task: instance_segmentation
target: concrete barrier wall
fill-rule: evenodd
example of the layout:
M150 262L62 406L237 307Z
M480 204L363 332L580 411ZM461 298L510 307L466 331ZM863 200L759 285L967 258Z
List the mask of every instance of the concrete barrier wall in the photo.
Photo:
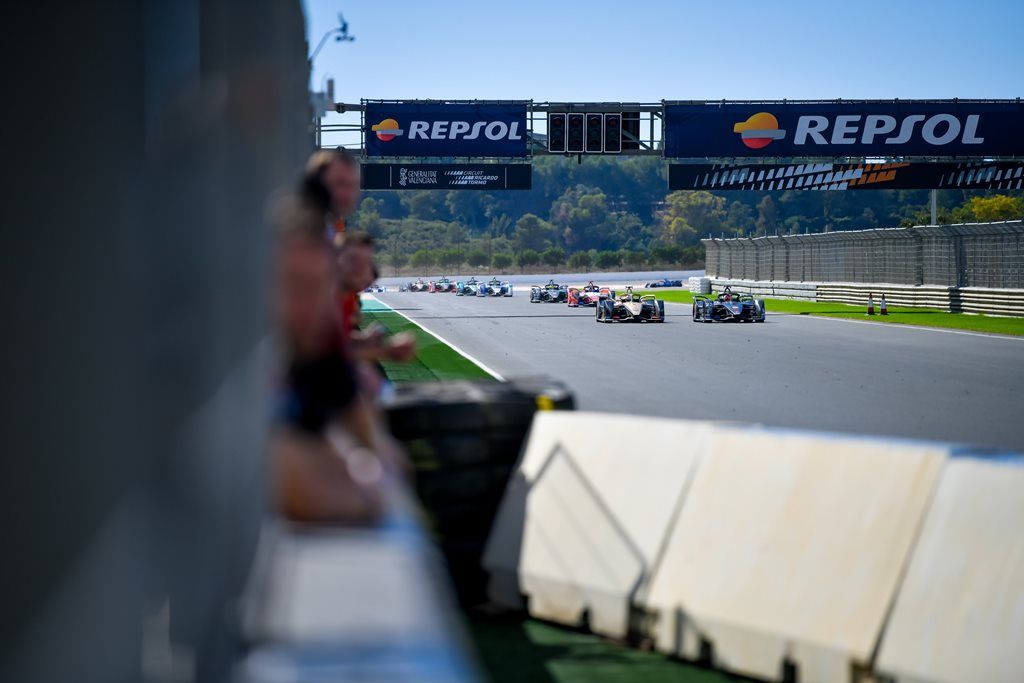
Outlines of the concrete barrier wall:
M952 446L590 413L540 414L490 536L484 562L492 574L491 599L509 606L527 606L532 615L611 636L652 639L658 650L764 680L858 681L881 672L903 682L1017 681L1024 664L1024 487L1024 458L995 463L964 458Z
M688 483L707 442L711 427L700 423L608 414L538 412L526 448L504 498L484 555L484 566L492 573L490 599L509 606L521 606L524 595L531 615L575 626L587 621L594 632L621 638L626 636L633 597L646 586L670 524L677 514Z
M852 668L868 666L945 455L943 448L876 440L757 430L722 429L715 434L669 540L663 562L655 572L646 606L658 614L655 638L657 649L692 659L702 655L726 669L770 680L781 678L786 665L796 666L799 681L848 681Z
M1024 459L1000 461L955 458L947 462L881 643L877 670L900 682L940 683L966 682L1009 683L1024 680L1024 567Z

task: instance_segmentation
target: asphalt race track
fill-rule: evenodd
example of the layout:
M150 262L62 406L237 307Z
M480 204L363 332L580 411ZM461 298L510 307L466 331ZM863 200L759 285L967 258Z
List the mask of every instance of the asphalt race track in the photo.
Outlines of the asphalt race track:
M529 304L528 294L518 288L513 298L457 297L451 294L387 292L375 296L502 376L548 375L567 383L576 393L578 408L683 418L749 421L774 426L950 441L1024 451L1024 339L771 313L764 324L692 324L689 305L668 304L665 324L596 324L594 308L569 309L565 304Z

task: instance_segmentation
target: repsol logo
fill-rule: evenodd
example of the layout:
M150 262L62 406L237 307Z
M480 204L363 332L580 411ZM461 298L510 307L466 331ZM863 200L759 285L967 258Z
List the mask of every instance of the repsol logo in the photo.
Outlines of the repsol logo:
M472 140L482 138L490 140L506 140L513 141L524 140L519 128L520 122L507 123L503 121L479 121L471 123L466 121L410 121L406 131L394 118L388 118L370 127L381 141L386 142L400 136L406 136L411 140Z
M967 115L962 119L954 114L912 114L899 119L889 115L870 115L850 114L831 117L819 115L803 115L798 118L792 139L792 145L871 145L875 144L900 145L918 139L937 147L956 142L967 145L984 143L984 138L978 135L980 115ZM768 146L772 141L785 139L788 131L780 128L775 116L766 112L760 112L751 116L745 121L734 124L733 131L740 134L742 142L749 148L758 149Z

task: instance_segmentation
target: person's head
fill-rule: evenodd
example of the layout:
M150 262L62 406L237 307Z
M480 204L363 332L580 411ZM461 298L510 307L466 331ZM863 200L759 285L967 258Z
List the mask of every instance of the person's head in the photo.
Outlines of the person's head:
M303 194L309 202L327 212L343 218L349 216L357 209L360 193L360 174L358 161L354 155L342 148L331 150L319 150L312 155L307 163L303 184Z
M376 281L377 273L373 258L374 252L374 242L372 237L364 232L346 233L340 247L338 259L339 269L339 284L341 289L350 292L359 292L364 290Z

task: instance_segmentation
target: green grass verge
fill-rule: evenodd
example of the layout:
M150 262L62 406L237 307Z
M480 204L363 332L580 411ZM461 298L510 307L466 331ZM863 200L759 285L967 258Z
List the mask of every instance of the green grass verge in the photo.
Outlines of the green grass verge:
M642 651L612 642L599 637L533 620L473 618L470 623L470 629L484 667L493 683L663 683L724 683L735 680L726 674L669 658L659 653Z
M782 313L866 320L889 324L900 324L953 329L1010 335L1024 336L1024 318L1000 317L945 312L940 310L922 308L890 306L888 316L867 316L864 307L830 302L816 302L780 299L765 299L768 313ZM643 293L652 293L668 302L692 304L693 294L686 291L644 290Z
M377 322L391 333L409 332L415 337L417 350L414 358L407 363L385 361L381 363L385 374L390 381L400 382L475 379L494 379L477 365L431 335L414 323L390 309L372 300L363 300L363 327Z

